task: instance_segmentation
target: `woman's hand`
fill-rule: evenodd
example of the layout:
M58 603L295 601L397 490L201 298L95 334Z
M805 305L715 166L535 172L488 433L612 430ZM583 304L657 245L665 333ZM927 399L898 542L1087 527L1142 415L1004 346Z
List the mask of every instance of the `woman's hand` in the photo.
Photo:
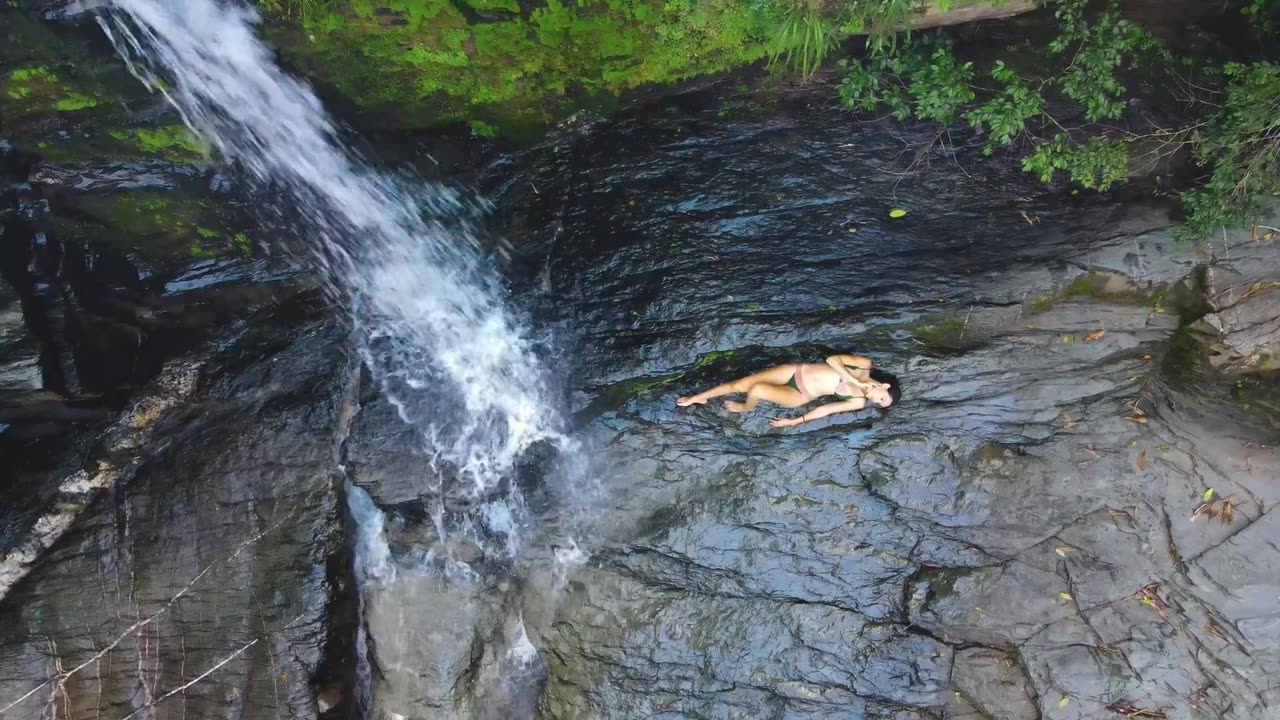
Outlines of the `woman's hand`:
M852 387L866 387L866 383L856 378L847 368L845 362L846 359L852 359L852 356L838 355L833 355L826 359L827 365L833 369L841 379L845 383Z
M806 421L802 418L798 417L796 418L775 418L771 419L770 423L772 427L789 427L799 425Z

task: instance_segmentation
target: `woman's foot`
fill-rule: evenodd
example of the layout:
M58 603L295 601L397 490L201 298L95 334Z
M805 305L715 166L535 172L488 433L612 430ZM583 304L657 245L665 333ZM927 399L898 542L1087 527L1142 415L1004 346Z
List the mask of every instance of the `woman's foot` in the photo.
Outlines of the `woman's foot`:
M681 407L685 407L693 405L701 405L707 403L707 399L700 394L699 395L679 397L676 401L677 406Z
M732 400L723 402L724 408L730 412L737 413L747 412L747 408L745 403L736 401L730 401Z

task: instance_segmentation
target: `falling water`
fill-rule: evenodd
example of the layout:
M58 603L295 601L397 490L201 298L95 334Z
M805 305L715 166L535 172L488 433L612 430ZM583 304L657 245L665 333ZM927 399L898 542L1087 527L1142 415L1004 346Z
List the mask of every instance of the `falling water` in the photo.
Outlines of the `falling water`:
M404 421L418 431L427 458L421 480L424 495L436 498L431 513L440 543L427 556L427 570L465 579L471 569L451 556L446 535L455 532L492 538L485 553L510 558L519 551L526 506L510 479L522 455L535 443L548 442L565 450L572 444L561 432L561 417L544 393L548 383L523 326L504 306L503 290L470 222L479 204L450 189L377 172L344 145L318 99L305 84L283 72L254 33L257 13L241 4L216 0L112 0L99 22L134 74L173 104L194 132L256 185L262 204L278 203L301 221L307 256L322 272L331 298L349 308L363 359ZM348 492L350 517L357 523L356 570L366 592L396 581L382 528L384 518L365 493L352 486ZM448 517L441 499L446 491L476 498L462 517ZM532 648L522 633L513 651L526 657Z
M559 418L542 394L546 382L523 329L503 305L502 292L467 221L475 206L448 188L409 182L375 171L342 145L320 101L306 85L282 71L252 30L258 16L248 7L211 0L115 0L102 25L137 76L166 96L200 137L263 184L284 191L291 205L306 219L312 259L322 268L335 297L351 305L373 366L408 420L428 435L437 460L480 493L497 487L523 451L537 441L559 439ZM434 398L429 411L405 398L424 395ZM441 398L458 402L457 412L442 412Z

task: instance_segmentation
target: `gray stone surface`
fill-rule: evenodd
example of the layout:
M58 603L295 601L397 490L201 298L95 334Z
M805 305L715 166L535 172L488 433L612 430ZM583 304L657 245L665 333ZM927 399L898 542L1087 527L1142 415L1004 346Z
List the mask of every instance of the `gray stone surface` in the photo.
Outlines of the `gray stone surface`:
M883 166L889 140L807 109L716 125L648 118L573 146L574 184L558 187L555 163L537 177L541 192L568 198L556 211L565 221L549 252L550 296L579 340L580 405L605 483L591 564L574 578L556 615L532 633L548 667L541 709L547 718L894 717L1104 718L1127 706L1183 718L1255 720L1275 711L1275 596L1274 529L1265 514L1277 470L1269 384L1253 399L1211 369L1160 294L1221 255L1173 243L1164 210L1045 197L1012 204L1006 177L990 167L974 178L929 173L900 184ZM735 417L714 406L676 410L674 397L780 362L818 361L830 350L866 352L903 380L902 406L778 432L765 422L778 408ZM1192 516L1210 486L1235 504L1232 522ZM1258 244L1247 263L1259 278L1280 269L1276 247ZM910 211L897 223L883 215L894 205Z
M335 671L322 671L326 652L334 652L329 626L343 617L341 558L345 555L333 447L345 333L325 323L285 332L265 321L212 356L195 392L179 407L143 403L121 428L157 424L150 433L103 438L93 462L121 474L116 486L84 489L94 502L40 559L40 564L0 600L0 715L6 718L67 717L318 717L326 684L351 685ZM244 364L240 354L262 357Z
M1280 224L1280 210L1264 219L1263 227L1229 231L1211 241L1213 256L1206 273L1208 301L1213 311L1204 319L1222 334L1224 344L1253 364L1269 368L1280 367L1280 273L1271 260L1276 252L1275 245L1280 242L1280 232L1268 229Z

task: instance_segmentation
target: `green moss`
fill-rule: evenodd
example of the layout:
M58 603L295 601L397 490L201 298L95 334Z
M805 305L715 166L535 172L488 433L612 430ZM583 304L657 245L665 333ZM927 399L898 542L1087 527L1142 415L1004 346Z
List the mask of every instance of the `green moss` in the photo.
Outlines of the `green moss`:
M470 126L475 134L480 137L493 138L499 133L497 128L481 120L471 120Z
M694 365L694 369L700 369L722 360L728 359L734 356L737 351L731 350L725 351L713 351L700 356Z
M52 72L43 67L29 67L15 70L10 73L9 79L11 83L25 83L39 79L53 81L57 81Z
M47 159L62 161L75 161L102 158L135 157L155 157L181 163L202 161L211 150L180 124L149 128L119 128L88 134L78 134L71 139L58 141L40 154Z
M96 107L98 103L95 99L73 91L67 91L65 97L57 101L54 106L57 111L76 111Z
M635 395L643 393L654 388L663 386L671 383L683 377L684 373L676 374L653 378L634 381L627 385L626 393L629 395Z
M1137 304L1148 305L1159 311L1171 306L1180 313L1184 306L1199 308L1202 303L1196 301L1189 290L1181 286L1172 287L1164 286L1141 287L1128 277L1117 273L1091 271L1075 277L1067 284L1054 292L1034 298L1027 304L1031 310L1038 313L1048 311L1064 299L1076 297L1085 297Z
M365 108L393 110L404 125L427 125L446 114L459 113L507 132L511 126L541 122L601 102L601 98L652 83L668 83L736 67L765 57L771 22L765 3L745 3L738 0L549 0L522 16L517 0L478 0L467 4L486 15L483 22L470 23L454 3L444 0L330 0L323 11L277 26L275 39L288 57L310 74L327 81Z
M911 325L909 329L914 338L924 346L937 349L958 349L962 347L963 338L965 327L963 321L957 316L946 314L922 320Z
M67 112L78 111L96 107L99 100L64 82L57 74L43 66L31 66L13 70L5 80L4 94L12 103L13 107L7 109L6 115L15 116L50 111Z
M125 253L135 253L151 261L163 261L233 252L245 252L220 208L199 197L177 193L168 193L162 196L140 191L107 195L85 195L66 198L57 206L51 224L51 232L57 233L61 239L75 240Z
M152 128L140 128L134 132L134 138L139 148L145 152L153 154L197 156L205 156L209 151L208 146L195 137L185 125L171 125Z
M1102 298L1115 294L1114 292L1108 292L1109 283L1109 276L1096 272L1089 272L1075 278L1063 291L1065 296L1084 296Z
M178 162L204 158L211 149L195 137L186 126L178 124L151 128L139 128L131 130L113 130L108 134L129 150L139 154L157 156Z
M1040 296L1030 301L1029 305L1032 311L1038 313L1047 311L1057 304L1061 298L1055 293Z
M666 385L685 377L687 371L654 378L648 378L634 381L626 385L626 395L636 395L658 387ZM734 349L724 351L713 351L700 355L691 368L695 371L707 367L715 363L731 358L737 353Z

